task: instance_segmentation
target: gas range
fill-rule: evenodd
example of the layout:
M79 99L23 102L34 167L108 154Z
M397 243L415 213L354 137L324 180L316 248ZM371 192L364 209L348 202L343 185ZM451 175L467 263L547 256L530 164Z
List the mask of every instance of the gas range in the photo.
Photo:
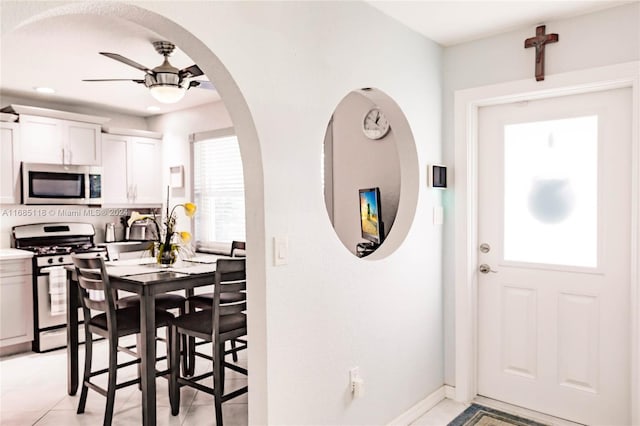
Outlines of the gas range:
M70 254L75 253L96 253L96 256L106 256L106 250L95 246L93 241L95 233L93 225L87 223L63 222L15 226L12 230L13 237L16 248L27 250L34 252L35 263L39 266L71 264Z
M15 248L31 251L35 254L32 261L33 269L34 327L34 341L32 347L34 351L39 352L46 351L66 346L66 317L63 307L60 312L60 294L66 294L64 282L60 282L60 267L72 264L71 254L88 253L97 257L107 257L106 249L94 246L95 229L91 223L57 222L14 226L12 230L13 243ZM56 304L52 302L52 289L56 296Z
M106 257L107 253L106 249L101 247L97 247L90 244L84 244L79 246L53 246L31 247L21 247L21 249L31 251L35 253L34 258L35 260L34 264L37 268L41 267L63 265L68 265L72 263L71 254L86 254L93 253L97 257Z

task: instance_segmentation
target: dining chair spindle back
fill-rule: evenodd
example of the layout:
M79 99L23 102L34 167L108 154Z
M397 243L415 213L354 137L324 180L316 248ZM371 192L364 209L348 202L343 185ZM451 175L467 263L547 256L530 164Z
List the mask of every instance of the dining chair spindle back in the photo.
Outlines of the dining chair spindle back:
M171 371L169 385L170 402L173 416L178 414L180 402L180 387L189 386L214 396L216 426L223 426L222 403L248 392L248 386L224 394L225 367L246 375L247 369L235 364L229 363L225 360L225 356L246 348L246 343L226 351L225 343L247 335L246 306L246 298L239 298L238 294L244 294L246 287L246 261L243 257L235 259L218 259L216 266L212 309L188 313L172 320L171 333ZM211 356L201 355L212 362L212 370L198 376L184 377L180 375L179 361L180 355L179 338L181 334L211 342L212 352ZM198 382L213 375L213 387L208 387Z
M140 377L121 383L117 383L117 369L140 363L140 356L130 349L134 347L119 347L119 337L140 333L140 312L138 307L130 307L122 308L118 307L115 291L111 288L104 260L100 258L91 258L80 255L72 255L72 260L75 267L82 309L85 320L85 362L81 393L77 413L84 413L89 388L106 397L106 404L103 425L111 425L115 398L115 391L126 386L140 383ZM94 333L106 339L109 348L108 363L108 369L92 371L93 345L93 337ZM162 310L156 310L156 327L168 326L174 315ZM108 373L107 388L101 387L91 380L94 376ZM117 364L117 351L126 353L134 357L134 360ZM157 372L157 375L166 375L169 371ZM170 333L166 333L169 337L167 344L171 346ZM92 310L100 312L91 317ZM170 354L167 361L170 364Z

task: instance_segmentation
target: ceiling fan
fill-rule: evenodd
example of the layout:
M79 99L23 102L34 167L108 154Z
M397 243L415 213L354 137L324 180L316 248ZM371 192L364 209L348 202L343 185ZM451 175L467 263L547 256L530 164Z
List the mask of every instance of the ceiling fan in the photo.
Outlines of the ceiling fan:
M175 48L174 44L168 41L154 41L153 45L155 49L159 54L164 56L164 60L162 64L152 69L150 69L134 61L116 53L103 52L99 52L100 54L128 65L146 73L143 79L85 79L81 81L91 82L114 81L132 81L136 83L143 84L148 88L152 96L161 103L175 103L182 99L189 88L194 87L215 90L211 82L202 80L192 80L192 78L200 76L204 74L200 68L195 64L180 70L170 64L168 58L173 52Z

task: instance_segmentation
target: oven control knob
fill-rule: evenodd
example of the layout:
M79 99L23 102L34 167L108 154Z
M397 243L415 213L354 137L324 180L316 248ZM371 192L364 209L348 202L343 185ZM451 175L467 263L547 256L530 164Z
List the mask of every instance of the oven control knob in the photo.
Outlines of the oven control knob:
M51 258L50 258L46 261L50 264L54 263L53 262L53 259Z
M58 260L59 263L63 263L64 262L64 258L63 257L59 257Z

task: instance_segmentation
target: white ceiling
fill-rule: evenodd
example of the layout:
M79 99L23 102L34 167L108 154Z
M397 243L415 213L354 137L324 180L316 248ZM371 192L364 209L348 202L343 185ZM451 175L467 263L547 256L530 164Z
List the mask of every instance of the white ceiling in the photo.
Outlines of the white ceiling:
M70 104L93 106L144 117L178 110L220 100L217 91L194 88L190 89L183 100L173 105L161 104L153 99L143 85L132 82L81 82L82 79L112 78L143 79L143 72L112 59L99 55L99 51L117 53L151 68L161 64L163 58L156 53L151 42L163 39L147 29L120 19L101 16L76 15L55 17L19 28L0 40L0 88L3 94ZM531 25L533 30L535 24L623 4L631 1L453 1L367 1L370 5L438 43L448 46ZM173 65L181 69L193 64L192 60L178 49L170 59ZM55 95L37 94L33 88L43 86L56 89ZM160 111L148 112L147 106L159 106ZM198 80L207 80L205 75Z
M433 1L369 0L369 4L417 32L444 46L449 46L482 38L527 26L532 26L532 37L534 34L534 27L545 22L569 17L617 6L639 0L616 1L612 0L589 1L575 0L566 1L560 0L541 0L535 1L519 0L486 1L478 0L472 1L450 0Z
M82 82L83 79L121 78L126 79L144 79L144 72L115 60L102 56L99 52L117 53L152 69L162 63L163 57L155 51L152 42L164 39L145 28L117 18L93 15L68 15L49 19L21 27L1 39L0 88L4 94L9 95L105 108L139 116L149 116L183 109L220 100L217 90L191 88L180 102L173 104L162 104L152 98L144 85L128 81L116 82ZM180 69L193 65L193 61L179 50L179 45L169 59L172 65ZM56 94L45 95L34 92L34 86L55 88ZM147 106L159 106L161 111L149 112ZM207 76L200 76L195 80L208 80Z

